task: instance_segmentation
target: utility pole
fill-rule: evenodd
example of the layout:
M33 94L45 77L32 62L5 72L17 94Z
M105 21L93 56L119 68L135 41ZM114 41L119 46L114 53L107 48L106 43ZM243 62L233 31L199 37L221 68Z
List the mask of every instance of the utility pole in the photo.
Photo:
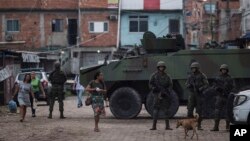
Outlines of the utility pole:
M118 21L117 30L117 38L116 49L120 48L119 47L120 41L120 31L121 17L121 12L122 4L122 0L119 0L118 3L118 19L117 23Z
M80 8L81 4L80 6L81 0L78 0L78 30L77 43L77 47L79 48L81 41L81 37L82 39L81 34L81 6Z
M215 40L214 39L213 32L213 26L212 13L212 0L210 0L210 27L211 37L211 41Z

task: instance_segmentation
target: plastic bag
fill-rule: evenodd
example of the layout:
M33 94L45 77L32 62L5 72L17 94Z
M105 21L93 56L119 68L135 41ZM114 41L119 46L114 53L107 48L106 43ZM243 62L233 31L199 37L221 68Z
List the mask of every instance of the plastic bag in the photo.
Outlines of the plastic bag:
M33 101L33 109L37 109L37 102L34 98Z
M8 104L9 111L12 113L16 113L17 111L17 105L15 101L14 100L10 100Z

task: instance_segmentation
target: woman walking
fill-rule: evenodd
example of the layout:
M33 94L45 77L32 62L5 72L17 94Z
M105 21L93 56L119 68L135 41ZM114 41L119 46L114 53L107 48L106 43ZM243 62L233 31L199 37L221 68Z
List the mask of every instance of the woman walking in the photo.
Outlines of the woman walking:
M106 90L106 86L105 86L103 74L101 72L97 72L94 77L94 81L93 79L88 85L86 89L91 95L92 103L92 107L94 112L95 122L95 126L94 130L95 132L99 132L100 131L98 125L100 117L101 114L105 115L104 101L103 96L107 91Z
M25 74L25 76L23 82L21 82L17 85L16 86L14 94L12 98L14 98L17 93L18 93L18 100L20 107L20 113L21 117L20 122L23 122L25 118L27 107L31 106L30 97L30 93L33 98L34 98L34 95L32 91L32 87L30 83L31 83L31 75L29 74Z
M31 72L31 82L32 90L36 99L38 99L40 97L41 91L43 95L43 98L46 98L45 92L43 87L41 83L39 78L36 77L36 73L35 72ZM33 97L30 95L31 108L32 112L32 117L36 117L36 113L35 115L36 109L33 107L35 103L33 103Z
M73 88L75 91L76 89L77 97L77 107L79 108L83 106L82 101L82 96L84 91L84 87L80 84L80 79L79 74L77 74L74 81L75 82Z

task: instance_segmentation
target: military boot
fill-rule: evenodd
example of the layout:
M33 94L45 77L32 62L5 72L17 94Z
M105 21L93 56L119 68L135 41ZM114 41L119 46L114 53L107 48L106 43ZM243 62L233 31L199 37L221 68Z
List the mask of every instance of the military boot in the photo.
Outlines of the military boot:
M151 129L149 130L157 130L156 126L157 122L157 120L153 120L153 125Z
M60 112L60 119L65 119L66 117L65 118L63 112Z
M229 131L230 129L230 123L227 119L226 121L226 130Z
M166 124L165 130L172 130L174 129L170 128L169 120L165 120L165 124Z
M219 131L219 120L217 119L213 122L216 122L214 124L214 128L209 131Z
M48 118L51 119L52 119L52 111L50 111Z

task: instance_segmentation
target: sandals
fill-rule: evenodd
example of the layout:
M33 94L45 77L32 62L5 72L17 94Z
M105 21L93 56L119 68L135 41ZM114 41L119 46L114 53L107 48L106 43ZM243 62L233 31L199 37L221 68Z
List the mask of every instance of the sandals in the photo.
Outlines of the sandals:
M95 132L99 132L101 131L97 128L95 128L94 130Z

